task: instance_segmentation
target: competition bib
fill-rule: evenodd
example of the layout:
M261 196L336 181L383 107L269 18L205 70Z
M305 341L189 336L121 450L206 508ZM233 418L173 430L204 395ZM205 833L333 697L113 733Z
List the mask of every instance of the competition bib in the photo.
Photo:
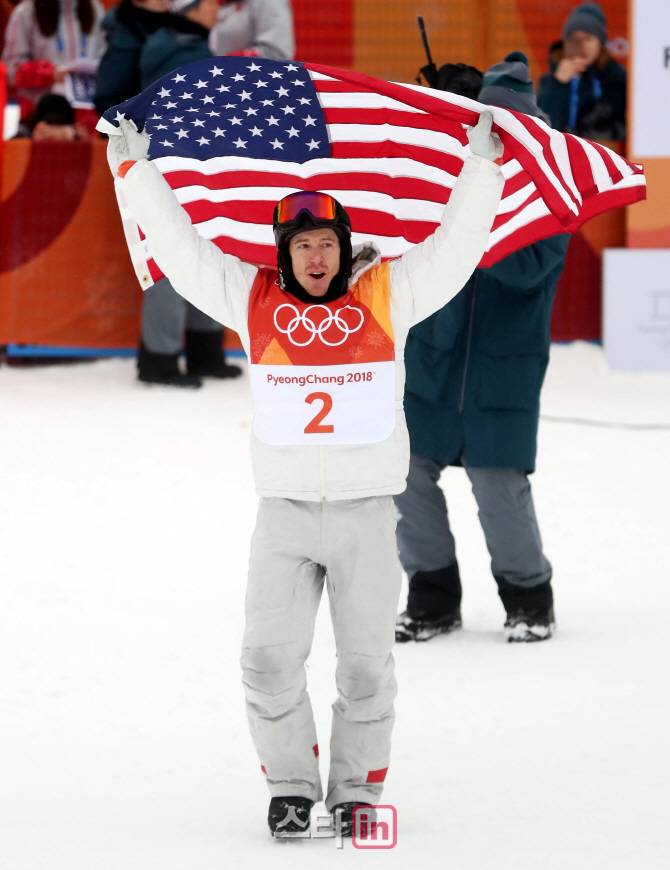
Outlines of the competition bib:
M252 289L249 306L249 326L251 350L251 381L256 407L254 430L260 440L271 445L320 444L361 444L382 441L391 435L395 426L395 384L394 341L390 315L390 292L388 263L368 270L345 295L330 303L304 303L280 289L276 270L260 269Z

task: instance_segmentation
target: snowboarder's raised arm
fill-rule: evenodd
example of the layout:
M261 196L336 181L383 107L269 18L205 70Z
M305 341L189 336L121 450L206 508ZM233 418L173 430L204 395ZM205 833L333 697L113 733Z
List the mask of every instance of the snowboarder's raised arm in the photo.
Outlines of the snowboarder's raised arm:
M149 140L145 133L139 134L132 123L123 119L120 123L121 135L110 136L109 151L110 165L123 180L123 194L134 217L147 239L152 256L178 293L217 321L238 331L246 324L249 294L258 269L222 251L210 241L201 237L158 169L147 159Z
M496 134L491 134L492 116L487 111L480 116L478 124L467 131L473 155L466 159L443 214L440 226L432 235L390 264L392 303L403 319L413 325L419 322L444 306L461 290L477 266L487 247L490 231L497 212L504 185L504 178L499 166L493 161L502 156L502 144Z

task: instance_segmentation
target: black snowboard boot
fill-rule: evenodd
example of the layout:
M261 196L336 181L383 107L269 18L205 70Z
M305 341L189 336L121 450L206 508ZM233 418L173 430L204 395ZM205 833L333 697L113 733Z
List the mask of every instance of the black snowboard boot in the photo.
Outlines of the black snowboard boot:
M507 617L504 627L505 636L508 642L534 642L549 639L555 630L555 622L551 581L529 588L515 585L500 577L495 577L501 599L507 613Z
M223 329L216 331L203 331L187 330L185 334L185 342L187 369L190 375L202 377L222 378L234 378L242 375L242 370L239 366L229 365L225 362L223 347Z
M458 564L452 565L432 571L421 571L414 574L410 580L407 610L398 616L396 623L396 642L425 641L440 634L449 632L462 627L460 608L462 592Z
M149 351L144 344L140 343L137 360L138 378L143 383L175 386L195 389L202 386L202 380L191 373L185 374L181 372L178 362L178 354L160 354Z
M353 812L356 807L371 807L372 805L366 803L356 802L344 802L333 807L331 813L336 834L345 837L351 837L353 829ZM367 815L368 824L374 826L376 823L376 812L372 809Z
M270 803L268 815L268 823L272 836L276 838L295 838L308 836L310 828L310 814L314 801L306 797L294 796L273 797Z

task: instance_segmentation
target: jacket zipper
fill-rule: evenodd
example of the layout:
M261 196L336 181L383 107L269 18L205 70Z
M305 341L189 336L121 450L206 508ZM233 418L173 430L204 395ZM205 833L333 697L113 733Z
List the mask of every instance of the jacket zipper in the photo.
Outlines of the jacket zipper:
M321 497L321 501L326 501L326 491L325 468L325 453L324 448L321 444L319 447L319 465L320 477Z
M470 310L470 314L466 347L466 352L461 392L458 413L462 414L464 410L464 404L467 378L471 349L473 328L475 304L478 279L477 273L475 271L475 278L472 292Z

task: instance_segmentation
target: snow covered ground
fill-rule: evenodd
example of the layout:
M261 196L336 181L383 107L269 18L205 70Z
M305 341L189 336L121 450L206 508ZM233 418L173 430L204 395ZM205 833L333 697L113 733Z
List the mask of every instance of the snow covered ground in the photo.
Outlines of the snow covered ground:
M398 846L388 851L337 850L334 840L275 844L266 830L267 792L247 730L238 665L248 542L256 513L248 450L251 407L246 381L208 384L198 392L142 387L134 383L132 360L0 371L0 865L3 870L216 870L220 868L377 866L463 870L653 870L667 867L670 853L668 743L670 728L670 431L599 428L543 421L538 470L533 485L547 553L554 565L558 632L547 644L506 646L501 636L503 618L471 496L463 472L452 468L445 478L465 589L463 632L395 650L400 687L393 754L384 799L398 808ZM599 347L555 346L542 404L545 415L670 425L670 376L608 373ZM330 704L334 697L334 646L324 605L308 672L326 770Z

